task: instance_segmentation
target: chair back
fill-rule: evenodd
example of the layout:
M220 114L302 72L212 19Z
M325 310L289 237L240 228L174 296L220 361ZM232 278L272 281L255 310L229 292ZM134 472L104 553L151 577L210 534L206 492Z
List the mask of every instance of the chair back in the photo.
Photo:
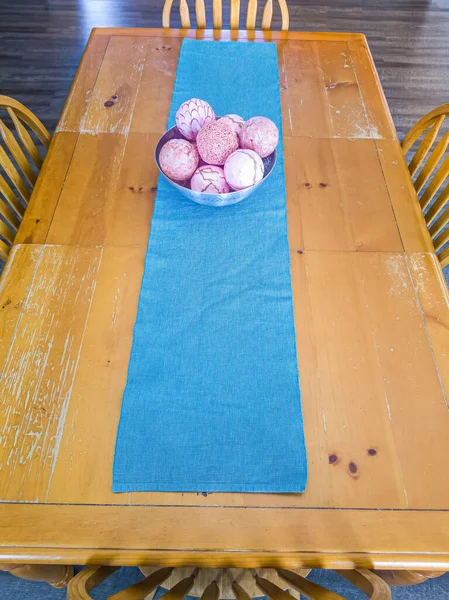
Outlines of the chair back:
M188 569L189 575L183 574L181 578L175 577L176 583L172 587L168 579L179 569L161 568L151 572L146 578L109 597L108 600L142 600L159 586L169 589L161 596L161 600L184 600L192 590L192 595L199 596L200 600L220 600L222 577L231 578L233 594L237 600L251 600L262 595L272 600L291 600L301 594L312 600L348 600L343 596L335 593L322 586L307 579L297 571L271 569L270 579L259 575L260 569L251 570L250 579L254 578L255 585L248 586L248 577L241 579L246 574L240 569L224 570L210 569ZM338 572L371 600L391 600L391 591L389 585L380 577L371 571L362 569ZM73 578L68 585L67 596L68 600L92 600L89 592L107 578L117 567L87 567ZM197 578L202 580L201 591L193 589ZM297 590L291 594L285 591L286 588ZM233 579L236 572L238 581ZM229 598L229 592L224 596ZM179 571L186 571L182 567Z
M43 163L43 159L31 134L34 134L45 150L49 147L51 136L44 126L34 114L21 103L9 97L0 95L0 260L5 261L25 211L40 169ZM12 128L2 119L9 119Z
M221 30L223 26L222 23L223 19L222 0L212 0L212 25L214 30ZM246 30L255 30L258 6L257 0L248 0L246 15ZM234 30L238 30L240 26L240 0L230 0L230 18L229 29ZM206 19L206 12L204 0L195 0L195 9L197 29L205 29L208 25ZM272 21L273 11L273 0L265 0L262 15L261 30L270 30ZM179 9L182 27L184 29L191 29L190 10L186 0L179 0ZM289 29L289 12L286 0L278 0L281 16L281 29L284 31ZM165 0L162 19L164 28L169 28L173 0Z
M408 166L424 217L431 236L435 251L442 267L449 265L449 248L447 244L449 240L449 181L447 181L449 173L449 156L446 152L449 142L449 128L443 135L439 135L443 125L449 125L449 119L444 123L446 118L449 114L449 104L444 104L434 109L419 120L406 135L401 144L405 156L411 151L411 158ZM419 142L415 151L414 144Z

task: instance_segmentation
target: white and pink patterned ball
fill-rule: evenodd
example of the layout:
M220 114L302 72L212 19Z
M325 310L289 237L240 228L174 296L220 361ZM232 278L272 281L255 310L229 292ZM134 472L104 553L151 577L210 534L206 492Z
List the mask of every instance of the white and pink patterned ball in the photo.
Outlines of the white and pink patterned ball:
M216 117L212 108L206 101L196 98L192 98L181 105L176 114L176 125L181 134L187 139L191 141L194 141L200 129L206 124L215 121Z
M195 146L186 140L182 139L173 139L164 144L159 155L159 160L162 171L171 179L178 181L184 181L190 178L198 167L199 159L198 151Z
M243 118L238 115L234 114L230 114L218 119L218 122L223 122L231 126L237 135L239 136L245 122Z
M218 165L220 166L224 164L226 160L239 146L238 136L229 124L217 121L214 121L203 126L199 132L196 141L199 154L206 164Z
M225 178L224 171L221 167L213 165L205 165L198 168L192 177L190 184L190 188L194 191L209 194L220 194L229 192L229 186Z
M226 180L231 188L238 190L244 189L256 184L262 180L264 173L264 165L259 155L254 151L247 149L239 149L229 156L224 166L224 172Z
M279 137L279 131L274 122L267 118L262 116L258 116L252 118L245 122L240 135L241 148L248 149L255 151L260 157L264 158L270 155L275 149L278 143Z

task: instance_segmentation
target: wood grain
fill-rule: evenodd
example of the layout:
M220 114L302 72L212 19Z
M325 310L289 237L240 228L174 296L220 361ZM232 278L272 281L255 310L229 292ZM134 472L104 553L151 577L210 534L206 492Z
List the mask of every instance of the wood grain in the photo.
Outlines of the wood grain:
M59 133L54 136L48 153L32 195L23 220L16 236L15 243L20 244L24 243L35 244L40 244L45 242L64 183L78 138L78 133Z
M0 468L3 474L0 485L0 496L2 500L14 499L32 501L45 496L54 470L62 437L65 430L65 420L79 358L86 322L95 288L96 276L102 252L101 247L94 250L66 246L61 248L48 246L43 248L36 270L28 274L32 276L31 286L24 299L20 315L8 353L3 365L0 389L2 423L0 453ZM34 253L34 247L30 247L29 252Z
M9 351L10 345L15 333L17 324L20 319L21 311L23 304L26 299L33 277L35 269L39 262L42 249L41 247L29 248L22 246L13 246L0 281L0 365L4 365ZM9 270L13 263L14 268L20 274L20 278L13 277L9 277ZM0 378L2 371L0 367Z
M97 77L92 90L84 120L81 125L81 130L92 134L107 133L125 133L129 130L136 97L137 96L149 41L145 38L130 37L121 38L112 37L109 42Z
M307 566L301 558L304 552L316 566L318 558L306 554L318 548L323 554L333 556L334 564L345 565L348 569L353 564L352 553L376 568L385 564L385 548L405 564L426 565L426 558L418 563L414 562L413 553L419 556L432 549L435 565L447 566L449 562L447 535L449 516L448 512L394 511L376 511L302 510L223 508L131 506L116 507L112 506L14 505L1 504L0 509L2 528L2 562L8 562L8 547L27 548L32 556L57 556L57 552L51 550L60 544L61 530L71 539L72 556L84 554L91 564L115 564L116 557L120 559L119 564L135 564L139 552L146 564L217 566L276 566L288 568ZM33 527L3 527L7 519L23 523L32 523ZM404 527L413 530L413 536L404 540ZM369 551L364 531L370 531ZM217 531L225 532L217 543ZM198 538L202 541L201 552L198 547ZM148 532L152 533L150 550ZM262 548L267 556L260 555ZM375 557L380 554L378 563ZM131 556L135 563L129 562Z
M146 249L157 186L158 174L157 167L152 157L159 136L154 134L130 134L126 136L118 134L101 134L95 135L85 134L80 137L73 155L61 195L46 238L46 243L84 245L97 244L121 246L139 246Z
M47 498L48 502L64 502L68 496L75 503L96 503L101 496L103 502L128 504L129 494L112 494L112 468L114 443L121 407L121 396L124 388L132 340L132 331L136 312L145 253L145 248L105 248L96 286L96 291L85 327L83 343L66 418L66 433L61 440L59 452ZM89 451L93 446L101 447L101 453ZM102 439L110 440L103 446Z
M86 111L88 107L93 88L95 84L109 41L109 37L105 36L99 36L92 33L85 48L80 64L77 71L77 75L72 84L59 120L56 132L63 131L79 131L83 124Z
M412 182L409 176L403 154L398 144L391 140L375 140L378 156L399 230L404 249L408 252L433 252L433 248Z
M289 152L294 152L296 187L296 201L300 204L304 249L327 250L378 250L399 251L403 249L389 197L378 158L375 143L371 140L361 140L310 138L295 138L289 141Z
M412 253L407 256L408 261L418 297L421 306L426 327L432 346L439 372L444 388L447 402L449 407L449 294L437 259L433 253Z
M169 100L172 95L179 54L182 40L176 38L167 41L164 37L150 37L141 79L138 96L137 96L130 129L131 132L146 133L156 133L160 136L165 132L170 104Z
M0 446L0 560L7 561L109 564L201 564L211 566L305 566L449 569L448 520L449 486L441 475L441 459L449 454L447 394L447 300L428 237L391 124L389 113L363 36L352 34L213 32L107 29L94 31L61 121L62 130L54 139L19 234L4 273L0 290L0 364L4 374L0 384L2 423ZM111 493L111 471L116 429L126 377L144 258L157 183L156 169L151 158L168 111L182 35L203 39L274 40L278 44L284 128L288 220L297 345L310 476L305 494L239 494Z
M380 137L379 133L370 125L357 81L348 45L344 41L309 42L299 42L293 41L283 46L283 58L285 73L284 86L288 93L283 96L283 125L286 135L316 137L342 137L363 138Z

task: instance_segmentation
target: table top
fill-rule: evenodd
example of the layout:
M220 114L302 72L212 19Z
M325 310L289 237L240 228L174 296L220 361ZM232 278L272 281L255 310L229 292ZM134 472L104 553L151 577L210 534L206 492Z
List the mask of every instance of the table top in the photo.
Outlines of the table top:
M71 563L266 566L377 567L449 569L449 481L445 474L449 448L448 421L449 361L449 299L413 189L383 93L363 34L209 32L139 29L95 29L91 35L0 285L0 562L51 562ZM181 42L184 37L262 42L273 41L278 45L285 153L288 220L297 344L310 479L305 494L111 493L112 461L158 175L152 152L165 128Z

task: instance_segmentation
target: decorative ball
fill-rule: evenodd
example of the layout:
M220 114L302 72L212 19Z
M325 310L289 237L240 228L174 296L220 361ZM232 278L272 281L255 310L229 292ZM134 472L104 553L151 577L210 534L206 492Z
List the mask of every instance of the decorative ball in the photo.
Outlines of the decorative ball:
M186 140L182 139L173 139L164 144L160 152L159 157L160 166L162 170L168 177L177 181L184 181L190 178L198 167L199 159L198 151L195 146Z
M206 124L215 121L216 117L212 107L205 101L196 98L192 98L181 105L176 114L176 125L181 134L187 139L191 141L194 141L200 129Z
M214 121L203 126L199 132L196 140L199 154L204 161L208 164L217 165L223 165L228 157L237 149L239 145L238 136L229 124Z
M240 135L241 147L255 151L260 157L264 158L270 155L275 149L278 143L279 135L278 129L274 122L265 117L260 116L252 118L245 122Z
M218 122L223 122L229 125L230 125L237 135L239 135L242 129L245 122L243 118L238 115L234 114L230 114L225 116L218 119Z
M210 194L217 194L229 192L229 186L225 178L223 169L220 166L206 165L198 168L195 172L191 180L190 185L191 189L194 191Z
M244 149L239 149L229 156L224 166L224 172L226 180L233 190L240 190L252 186L262 180L264 173L264 165L259 155L255 151Z

